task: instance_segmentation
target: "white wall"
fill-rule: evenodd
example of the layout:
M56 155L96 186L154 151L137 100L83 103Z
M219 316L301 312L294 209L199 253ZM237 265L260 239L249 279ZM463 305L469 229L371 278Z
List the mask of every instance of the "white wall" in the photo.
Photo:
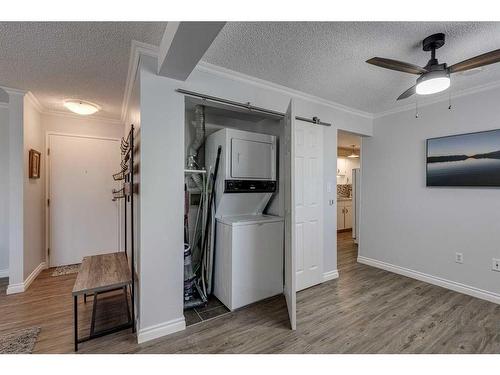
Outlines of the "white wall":
M44 156L46 151L44 131L41 119L41 115L27 94L24 98L24 171L23 175L24 185L24 227L23 231L24 241L23 276L25 280L45 259L45 160ZM41 153L40 175L40 179L30 179L28 174L29 170L29 149L33 149Z
M252 79L238 78L197 68L184 83L156 75L154 61L140 67L141 153L141 212L140 303L139 342L146 341L184 328L183 305L183 186L185 113L183 95L175 93L176 87L242 102L250 102L254 105L285 113L292 96L295 100L297 115L308 117L317 116L334 126L325 129L325 202L336 199L336 183L337 129L368 135L372 135L372 119L322 103L317 103L279 88ZM336 206L325 205L324 271L336 271ZM331 190L327 191L327 183L331 183Z
M9 179L9 118L8 103L0 103L0 170L2 177L0 180L0 277L8 277L9 261Z
M500 128L500 113L498 107L500 100L500 89L495 89L453 99L453 109L448 111L446 102L421 107L419 119L415 119L414 110L394 114L374 120L374 137L362 139L362 167L360 256L381 262L379 266L396 265L400 273L408 269L432 276L427 281L433 282L500 302L500 273L491 271L492 257L500 258L500 188L427 188L425 180L426 142L428 138ZM463 252L464 264L455 264L455 252Z
M24 291L24 265L23 261L24 253L24 239L23 230L24 224L23 220L24 212L23 208L24 192L24 138L23 134L24 130L24 97L25 93L14 90L6 90L9 95L9 216L8 220L9 224L9 285L7 289L7 294L16 293Z

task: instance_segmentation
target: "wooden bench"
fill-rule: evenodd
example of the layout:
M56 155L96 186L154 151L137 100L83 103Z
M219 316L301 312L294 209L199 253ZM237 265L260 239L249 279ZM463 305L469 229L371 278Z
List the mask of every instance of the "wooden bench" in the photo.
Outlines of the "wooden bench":
M83 342L128 328L132 328L132 332L135 332L135 325L130 313L128 299L127 287L132 284L132 277L125 252L116 252L107 254L84 257L76 279L72 293L74 301L74 347L76 352L78 349L78 344ZM97 295L103 293L113 291L123 289L127 310L128 322L99 332L95 332L95 319L97 304ZM78 339L78 296L84 295L86 302L86 295L94 295L93 304L92 317L89 337Z

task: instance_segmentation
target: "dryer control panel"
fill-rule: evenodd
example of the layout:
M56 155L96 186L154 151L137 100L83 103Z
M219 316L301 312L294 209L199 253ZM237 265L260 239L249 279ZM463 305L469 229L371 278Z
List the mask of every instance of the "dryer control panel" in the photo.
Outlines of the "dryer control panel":
M276 181L250 180L225 180L224 193L272 193L276 191Z

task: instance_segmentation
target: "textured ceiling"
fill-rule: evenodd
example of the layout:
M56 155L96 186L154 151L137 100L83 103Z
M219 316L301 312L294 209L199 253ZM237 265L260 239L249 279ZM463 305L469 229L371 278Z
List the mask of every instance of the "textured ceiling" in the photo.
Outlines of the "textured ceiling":
M165 29L166 23L156 22L18 22L9 23L3 21L0 25L0 85L32 91L44 107L49 110L66 111L61 102L67 98L76 98L91 101L101 106L102 110L97 115L114 119L120 119L122 102L125 88L131 44L132 40L158 45Z
M292 88L367 112L378 113L411 103L415 99L410 99L396 103L395 99L415 82L416 76L404 73L386 70L364 63L367 59L376 56L397 59L423 66L430 57L429 53L422 51L421 42L426 36L439 32L446 33L446 45L437 51L438 61L452 64L488 51L500 48L500 22L477 23L429 22L335 22L326 23L310 22L256 22L252 23L230 22L223 29L204 56L204 61ZM500 64L487 66L481 73L473 75L454 75L452 81L452 92L500 80Z

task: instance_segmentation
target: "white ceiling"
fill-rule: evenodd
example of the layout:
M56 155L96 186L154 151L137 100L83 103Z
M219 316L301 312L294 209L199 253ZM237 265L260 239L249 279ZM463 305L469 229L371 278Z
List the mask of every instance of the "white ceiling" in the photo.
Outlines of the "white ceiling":
M397 59L424 66L430 57L429 53L422 51L421 40L434 33L441 32L446 33L446 45L437 51L438 61L452 64L483 53L500 48L500 22L477 23L427 22L333 22L327 23L309 22L255 22L251 23L229 22L223 29L204 56L204 61L279 84L333 101L353 108L372 113L378 113L411 103L415 99L409 99L396 103L395 99L415 82L416 76L375 67L364 62L368 59L375 56ZM483 72L475 75L453 75L451 93L500 80L500 64L487 66Z
M90 101L102 106L99 116L119 120L127 76L131 42L133 40L158 45L165 29L166 22L17 22L9 23L3 21L0 25L0 85L20 89L31 90L47 110L67 111L62 105L62 101L67 98L76 98Z

